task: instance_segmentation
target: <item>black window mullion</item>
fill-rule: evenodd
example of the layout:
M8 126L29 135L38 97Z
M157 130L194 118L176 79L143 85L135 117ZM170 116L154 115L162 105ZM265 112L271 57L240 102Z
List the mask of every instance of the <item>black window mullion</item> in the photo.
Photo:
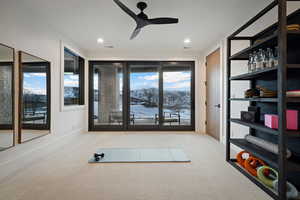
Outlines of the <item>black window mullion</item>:
M84 79L85 75L85 60L81 57L79 57L79 105L84 105L85 102L84 101L85 97L84 92L85 94L85 86L84 81L85 83Z
M130 122L130 104L128 90L129 92L129 83L128 79L129 75L129 71L128 64L124 62L123 65L123 99L123 129L126 130L127 130Z
M47 89L46 93L47 95L47 129L51 130L50 129L51 127L50 128L51 118L51 64L49 63L47 64L46 75L47 73L46 77L47 87L46 85Z
M160 62L159 71L159 128L163 127L163 121L164 120L163 113L163 69L162 62Z
M94 66L93 62L89 61L89 93L89 117L88 115L89 121L89 131L90 131L95 127L94 122L93 115L94 117Z
M195 77L195 62L192 62L190 68L191 66L191 73L192 71L191 78L191 92L190 90L191 98L191 125L194 129L195 127L195 80L196 82Z

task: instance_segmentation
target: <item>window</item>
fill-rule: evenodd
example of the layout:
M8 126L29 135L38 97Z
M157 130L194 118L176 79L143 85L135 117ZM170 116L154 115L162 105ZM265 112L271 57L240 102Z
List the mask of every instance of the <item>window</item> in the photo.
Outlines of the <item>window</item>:
M90 61L89 91L89 130L93 131L104 130L194 130L195 126L194 83L194 62L168 62L134 61L126 62L94 61Z
M65 106L74 105L84 105L84 59L71 51L65 47L64 52L64 104Z

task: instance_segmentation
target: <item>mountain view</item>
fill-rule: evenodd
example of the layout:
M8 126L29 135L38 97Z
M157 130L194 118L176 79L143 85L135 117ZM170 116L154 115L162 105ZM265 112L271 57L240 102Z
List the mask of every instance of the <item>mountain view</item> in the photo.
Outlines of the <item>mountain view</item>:
M159 79L158 72L131 72L130 75L130 113L135 119L137 123L139 121L145 123L158 123L156 119L159 114ZM165 116L169 116L171 114L178 117L180 114L180 119L181 123L189 124L191 119L191 71L181 72L163 72L163 112ZM95 116L100 116L98 115L99 109L98 111L99 96L99 91L95 89L94 92L94 110ZM122 105L122 98L123 90L122 80L121 77L119 81L120 85L120 91L118 92L120 101L119 105ZM98 79L96 79L96 87L98 84ZM120 111L123 109L120 107Z

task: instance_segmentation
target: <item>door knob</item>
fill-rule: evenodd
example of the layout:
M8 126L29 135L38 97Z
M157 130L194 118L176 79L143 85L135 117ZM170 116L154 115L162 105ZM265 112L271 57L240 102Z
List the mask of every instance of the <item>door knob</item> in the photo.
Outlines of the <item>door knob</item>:
M214 107L219 108L222 106L219 104L216 105L214 105Z

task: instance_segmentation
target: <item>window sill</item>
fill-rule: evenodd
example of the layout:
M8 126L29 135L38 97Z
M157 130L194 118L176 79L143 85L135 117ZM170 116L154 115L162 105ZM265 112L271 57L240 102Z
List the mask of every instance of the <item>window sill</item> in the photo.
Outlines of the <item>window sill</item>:
M86 109L86 105L71 105L67 106L63 105L61 110L63 111L61 112L76 111L85 110Z

